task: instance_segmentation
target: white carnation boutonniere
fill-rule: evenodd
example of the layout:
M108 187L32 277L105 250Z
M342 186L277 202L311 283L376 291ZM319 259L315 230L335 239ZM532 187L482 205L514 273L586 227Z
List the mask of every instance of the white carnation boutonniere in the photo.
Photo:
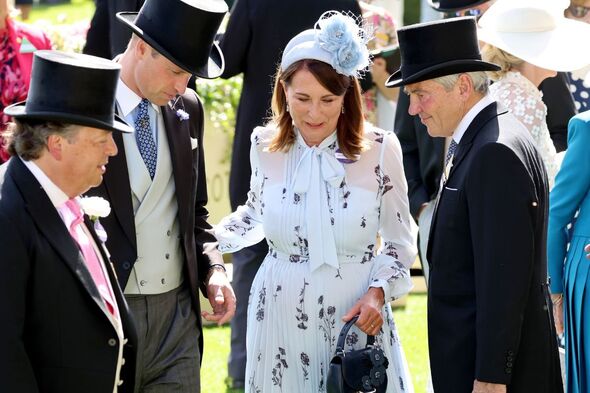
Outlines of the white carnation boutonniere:
M88 215L93 222L95 231L96 231L97 235L102 242L105 243L107 239L107 234L104 228L100 223L99 218L103 218L108 216L111 212L111 208L109 202L103 198L99 197L81 197L80 200L80 204L84 214Z
M176 115L180 120L181 121L189 120L190 119L190 115L184 110L184 106L183 105L182 100L180 100L181 96L177 95L175 99L169 100L168 105L171 109L176 111ZM177 108L177 105L183 106L181 108Z

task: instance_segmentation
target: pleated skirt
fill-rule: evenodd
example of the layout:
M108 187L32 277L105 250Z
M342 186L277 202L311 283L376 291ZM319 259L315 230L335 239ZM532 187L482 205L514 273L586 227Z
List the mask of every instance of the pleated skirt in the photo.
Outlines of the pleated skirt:
M574 236L571 241L564 269L564 317L566 361L566 393L588 393L590 388L589 380L590 372L590 259L587 259L584 250L584 246L590 243L590 237Z

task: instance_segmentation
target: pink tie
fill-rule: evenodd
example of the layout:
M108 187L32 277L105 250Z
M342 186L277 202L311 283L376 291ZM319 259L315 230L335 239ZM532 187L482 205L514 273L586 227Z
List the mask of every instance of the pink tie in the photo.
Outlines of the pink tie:
M105 277L98 258L92 244L91 239L83 229L81 224L83 224L83 215L78 204L74 199L70 199L66 203L67 208L71 211L75 218L71 224L69 230L70 234L76 241L82 253L88 269L92 277L94 282L98 289L110 313L118 320L119 313L116 302L113 295L112 288L110 284Z

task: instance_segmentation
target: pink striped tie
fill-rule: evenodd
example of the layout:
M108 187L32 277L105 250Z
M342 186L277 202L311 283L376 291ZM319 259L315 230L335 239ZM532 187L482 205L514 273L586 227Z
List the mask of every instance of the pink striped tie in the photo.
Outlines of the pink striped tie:
M83 229L81 224L83 224L83 215L78 204L73 198L66 202L67 207L76 218L71 224L69 230L70 234L76 241L82 253L88 269L92 277L94 282L98 289L109 311L115 319L119 320L119 314L117 304L114 297L111 285L104 275L100 262L93 247L91 239Z

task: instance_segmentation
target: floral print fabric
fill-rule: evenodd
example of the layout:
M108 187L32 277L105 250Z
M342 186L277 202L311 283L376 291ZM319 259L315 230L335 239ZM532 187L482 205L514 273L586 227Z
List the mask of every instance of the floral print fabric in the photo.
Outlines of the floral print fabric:
M4 108L12 104L25 100L27 94L26 85L22 77L16 57L15 49L11 42L8 29L0 30L0 131L4 131L7 123L12 119L4 114ZM3 138L0 136L0 163L8 160L9 156L3 146Z
M536 86L518 72L508 72L504 77L490 85L490 92L494 99L503 105L512 112L515 116L526 128L530 133L543 159L547 170L550 189L554 184L555 176L559 169L559 163L556 159L556 151L549 132L546 121L547 109L542 99L542 93Z
M252 166L251 190L246 204L220 222L215 229L222 252L231 252L256 243L266 237L270 250L255 278L251 289L248 312L246 392L325 392L328 367L334 353L337 337L343 325L341 318L371 286L383 288L387 301L409 292L409 268L415 257L415 240L411 230L406 181L403 173L401 148L394 134L372 128L365 134L370 146L354 161L340 154L335 133L317 147L308 147L299 134L294 145L286 152L268 152L268 146L275 129L259 127L252 134L251 162ZM310 149L322 149L320 157L327 154L336 159L344 170L344 177L339 184L322 183L322 194L329 218L324 224L333 235L338 260L336 266L320 262L313 270L309 252L310 244L319 240L309 236L308 204L312 203L309 193L293 192L301 163ZM389 360L387 393L413 392L405 358L399 341L390 306L386 305L382 311L384 324L375 341L385 352ZM347 349L365 347L367 337L354 326L347 339Z

